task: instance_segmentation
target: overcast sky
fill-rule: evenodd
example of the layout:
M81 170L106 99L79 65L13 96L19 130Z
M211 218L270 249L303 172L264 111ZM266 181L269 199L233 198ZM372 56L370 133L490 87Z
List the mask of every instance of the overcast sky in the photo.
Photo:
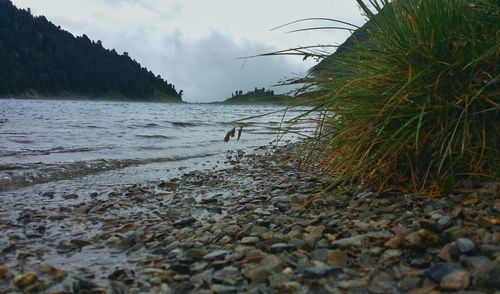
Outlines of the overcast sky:
M141 64L175 85L177 90L184 89L184 100L201 102L223 100L236 90L250 91L255 87L269 87L286 77L294 77L305 73L315 62L291 57L275 57L253 58L245 61L236 58L300 46L326 44L339 45L349 36L345 31L328 30L291 33L285 33L292 29L333 24L315 22L301 23L278 30L270 31L275 27L295 20L312 17L336 18L360 25L365 23L355 0L254 0L250 1L236 0L11 0L19 8L30 8L33 14L46 16L49 20L76 35L85 34L94 40L101 40L107 49L115 48L120 54L125 51Z

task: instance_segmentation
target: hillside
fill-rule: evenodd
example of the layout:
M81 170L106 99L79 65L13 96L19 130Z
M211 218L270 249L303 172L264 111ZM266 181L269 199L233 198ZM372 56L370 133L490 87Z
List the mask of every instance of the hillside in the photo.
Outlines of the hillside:
M231 97L222 102L217 103L230 104L242 105L245 104L271 104L286 105L290 103L293 99L292 97L285 95L279 94L275 94L274 91L270 90L255 88L255 91L249 91L244 94L242 90L234 92Z
M172 84L143 67L125 52L122 56L114 50L108 50L103 47L101 41L94 42L85 35L76 37L50 22L43 16L34 17L29 10L18 9L8 0L0 0L0 97L12 97L97 98L120 99L150 101L160 101L181 102L182 91L178 92Z

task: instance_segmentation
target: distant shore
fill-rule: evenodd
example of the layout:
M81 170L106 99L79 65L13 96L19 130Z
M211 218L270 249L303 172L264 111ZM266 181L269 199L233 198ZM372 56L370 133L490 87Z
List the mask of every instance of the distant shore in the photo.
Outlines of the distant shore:
M233 293L249 291L299 293L330 292L334 293L359 292L385 293L391 291L476 290L489 292L499 288L500 248L498 233L498 183L470 187L466 192L441 199L431 199L422 195L391 192L379 193L357 187L348 187L313 199L331 180L299 169L300 157L292 146L276 150L261 146L251 154L230 151L226 158L233 167L211 171L195 171L152 185L135 185L103 195L99 192L88 195L55 195L47 191L38 197L61 198L59 208L32 207L15 213L1 210L0 239L2 254L0 265L1 293L12 291L64 291L74 293L81 291L129 293L144 292L167 293ZM463 198L476 199L462 206ZM310 201L308 208L302 206Z

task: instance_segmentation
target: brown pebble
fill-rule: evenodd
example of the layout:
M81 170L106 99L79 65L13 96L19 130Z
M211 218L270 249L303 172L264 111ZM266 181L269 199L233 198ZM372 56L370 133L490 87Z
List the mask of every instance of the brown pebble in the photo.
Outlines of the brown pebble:
M443 289L454 290L461 290L467 288L469 284L470 278L470 274L468 271L464 270L456 270L448 274L441 280L440 285Z

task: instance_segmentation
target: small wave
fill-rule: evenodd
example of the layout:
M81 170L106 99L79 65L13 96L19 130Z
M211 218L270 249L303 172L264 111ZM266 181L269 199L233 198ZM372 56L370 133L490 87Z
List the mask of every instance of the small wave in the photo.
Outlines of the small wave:
M156 151L163 150L164 148L165 147L155 146L139 146L134 148L137 150L141 150Z
M136 124L128 126L128 128L134 129L151 128L162 128L165 126L155 123L148 123L146 124Z
M99 146L94 147L58 147L47 149L38 150L36 149L22 149L18 151L0 151L0 157L14 156L19 155L27 156L40 155L47 155L55 153L80 153L96 151L97 150L110 148L111 147Z
M85 126L86 128L97 129L103 129L104 127L97 126L93 125L89 125Z
M15 143L24 144L33 144L34 142L33 140L25 139L15 139L12 138L8 139L8 140Z
M187 122L169 122L173 125L177 127L193 127L201 125L199 123Z
M137 135L135 136L140 138L155 139L164 139L166 140L174 138L174 137L167 136L163 135L156 135L150 134L152 135L146 134L140 134L142 135Z
M202 158L215 155L215 153L204 153L200 154L187 156L178 156L157 158L135 159L113 160L107 160L85 161L52 165L32 164L21 167L16 170L0 171L0 191L4 191L15 188L31 186L38 184L71 179L113 170L123 169L132 166L136 166L157 163L181 161L196 158Z

